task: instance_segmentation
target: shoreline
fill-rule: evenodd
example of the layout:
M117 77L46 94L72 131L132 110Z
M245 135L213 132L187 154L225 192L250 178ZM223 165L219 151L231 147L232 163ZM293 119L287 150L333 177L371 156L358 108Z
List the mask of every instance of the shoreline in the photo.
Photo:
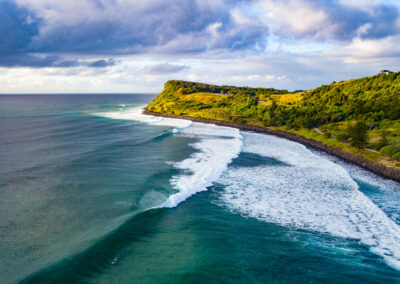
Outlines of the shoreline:
M392 168L367 159L361 156L330 146L326 145L321 142L303 137L293 133L280 130L276 130L265 127L231 122L225 121L208 119L177 115L160 113L150 111L145 107L143 114L162 117L184 119L192 121L236 128L241 130L273 135L291 140L312 148L320 150L340 158L350 163L354 164L385 178L391 179L400 183L400 169Z

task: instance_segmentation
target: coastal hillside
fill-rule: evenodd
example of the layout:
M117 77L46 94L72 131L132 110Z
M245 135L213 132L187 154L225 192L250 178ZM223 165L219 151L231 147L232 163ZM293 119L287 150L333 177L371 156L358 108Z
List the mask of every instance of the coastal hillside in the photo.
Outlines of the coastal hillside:
M270 88L257 88L226 86L220 86L182 81L167 81L164 89L153 102L148 105L148 110L160 113L226 121L267 127L292 132L304 137L322 142L328 145L358 154L391 167L400 167L400 73L392 73L339 82L334 82L311 90L292 92Z

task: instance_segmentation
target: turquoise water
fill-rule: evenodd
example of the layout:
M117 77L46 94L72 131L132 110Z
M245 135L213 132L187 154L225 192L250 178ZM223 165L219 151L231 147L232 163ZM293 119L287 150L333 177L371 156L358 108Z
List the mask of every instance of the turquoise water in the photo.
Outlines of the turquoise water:
M296 143L270 136L243 132L233 129L140 115L140 108L153 99L150 95L56 95L52 96L0 96L0 283L205 283L291 283L295 282L354 283L400 283L400 184L383 179L328 155L310 150Z

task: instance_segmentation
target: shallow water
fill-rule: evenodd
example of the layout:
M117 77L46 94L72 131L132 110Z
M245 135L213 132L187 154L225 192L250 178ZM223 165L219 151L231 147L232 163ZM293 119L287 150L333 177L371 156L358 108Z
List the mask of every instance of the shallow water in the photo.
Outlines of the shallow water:
M400 184L382 179L328 155L310 150L299 144L272 136L242 132L237 129L141 115L141 108L154 97L143 95L83 95L79 96L0 96L0 283L26 282L31 283L128 283L258 282L397 283L400 278Z

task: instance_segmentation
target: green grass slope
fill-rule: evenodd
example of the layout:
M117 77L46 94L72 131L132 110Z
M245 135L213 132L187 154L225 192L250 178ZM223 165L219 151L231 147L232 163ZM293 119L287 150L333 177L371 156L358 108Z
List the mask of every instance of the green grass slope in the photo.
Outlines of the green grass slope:
M358 154L391 167L400 167L400 73L394 73L389 75L380 75L324 85L312 90L290 93L285 90L279 90L271 88L259 88L220 86L182 81L167 81L164 89L153 102L149 104L148 109L155 112L237 122L286 130L317 141Z

